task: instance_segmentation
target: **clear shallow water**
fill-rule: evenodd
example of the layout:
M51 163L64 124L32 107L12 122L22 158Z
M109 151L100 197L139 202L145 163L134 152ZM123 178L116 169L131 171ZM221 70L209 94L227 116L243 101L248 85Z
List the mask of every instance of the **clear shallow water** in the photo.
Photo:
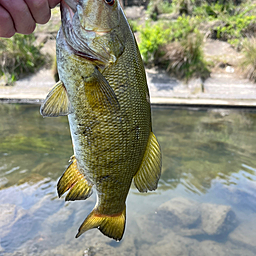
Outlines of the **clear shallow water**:
M127 202L127 225L123 240L118 243L104 236L97 230L88 231L78 239L74 238L78 228L95 204L95 193L85 201L64 203L64 198L58 198L56 192L56 182L65 169L72 154L71 141L66 117L56 118L42 118L39 113L39 106L27 105L3 105L0 109L0 255L147 255L256 255L256 111L247 111L216 109L207 110L158 108L153 108L153 128L162 148L163 156L163 172L157 191L141 195L132 185Z

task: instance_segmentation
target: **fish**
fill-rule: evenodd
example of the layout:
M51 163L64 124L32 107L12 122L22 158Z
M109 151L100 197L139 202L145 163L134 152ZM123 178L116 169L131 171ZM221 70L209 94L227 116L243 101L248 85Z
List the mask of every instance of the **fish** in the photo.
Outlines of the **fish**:
M40 113L44 117L68 116L69 123L74 153L66 170L58 181L57 190L59 197L68 191L65 201L84 200L89 197L94 189L97 194L97 201L95 207L80 226L76 237L93 228L97 228L105 235L117 241L121 240L124 233L126 221L126 201L132 182L140 192L156 190L161 173L162 158L160 146L152 130L150 97L144 67L136 40L118 0L62 0L60 4L62 24L56 38L56 46L57 66L60 79L47 96L40 109Z

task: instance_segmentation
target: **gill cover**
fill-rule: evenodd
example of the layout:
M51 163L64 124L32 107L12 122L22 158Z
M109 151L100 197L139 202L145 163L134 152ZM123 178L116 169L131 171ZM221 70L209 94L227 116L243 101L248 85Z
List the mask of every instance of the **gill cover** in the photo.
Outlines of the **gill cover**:
M124 38L122 34L118 34L120 23L120 16L122 12L121 8L117 0L73 0L71 5L71 0L61 1L62 22L62 26L66 41L76 55L82 56L90 61L97 63L104 66L110 63L114 63L119 56L124 52Z
M120 21L120 6L117 0L80 0L77 6L77 11L80 23L83 29L86 30L98 32L108 32L119 25Z

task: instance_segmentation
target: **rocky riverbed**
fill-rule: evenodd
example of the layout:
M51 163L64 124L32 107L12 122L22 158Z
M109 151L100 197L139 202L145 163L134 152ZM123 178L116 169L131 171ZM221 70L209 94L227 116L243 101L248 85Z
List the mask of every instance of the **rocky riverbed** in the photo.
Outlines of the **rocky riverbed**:
M136 226L136 234L127 232L122 242L119 243L111 242L99 232L95 230L85 234L81 239L74 239L72 230L64 235L60 233L53 235L51 229L57 225L59 230L66 230L66 227L72 218L75 223L79 222L82 216L73 213L81 211L82 204L76 204L75 208L71 206L62 208L41 222L42 230L35 238L24 243L22 243L34 229L34 225L39 225L37 215L45 207L49 207L49 201L46 197L33 206L33 211L28 212L24 209L12 204L2 204L0 214L0 227L2 231L0 235L0 240L5 241L8 237L12 237L11 242L13 246L21 245L18 253L5 252L4 248L7 244L2 244L2 249L0 246L0 255L10 256L19 255L72 255L89 256L116 255L133 256L137 255L144 256L148 255L152 256L159 255L185 256L189 255L194 256L231 256L235 255L252 256L256 254L255 233L256 235L256 213L250 220L240 223L232 207L225 205L219 205L208 203L200 203L196 201L181 197L176 197L164 203L157 208L154 215L150 214L144 216L138 217L132 226ZM21 233L17 230L22 228L22 238L15 235Z

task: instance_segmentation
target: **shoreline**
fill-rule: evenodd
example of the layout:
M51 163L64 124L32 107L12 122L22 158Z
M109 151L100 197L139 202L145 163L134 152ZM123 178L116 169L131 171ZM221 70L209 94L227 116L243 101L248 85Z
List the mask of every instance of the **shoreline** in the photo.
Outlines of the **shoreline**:
M146 67L146 73L152 107L153 106L185 107L208 108L256 108L256 85L248 80L228 73L214 73L210 78L203 82L201 79L193 79L186 83L168 75L164 70L160 70L156 68L148 69ZM44 101L48 93L55 84L52 71L51 69L42 68L36 73L17 81L14 86L0 86L0 103L40 104Z
M214 99L208 100L210 99L195 99L173 98L160 98L152 97L151 100L151 106L154 107L161 107L184 108L212 108L247 109L255 109L256 107L256 101L240 100L230 100ZM44 99L30 98L0 98L0 103L3 104L30 104L39 105L43 103Z

